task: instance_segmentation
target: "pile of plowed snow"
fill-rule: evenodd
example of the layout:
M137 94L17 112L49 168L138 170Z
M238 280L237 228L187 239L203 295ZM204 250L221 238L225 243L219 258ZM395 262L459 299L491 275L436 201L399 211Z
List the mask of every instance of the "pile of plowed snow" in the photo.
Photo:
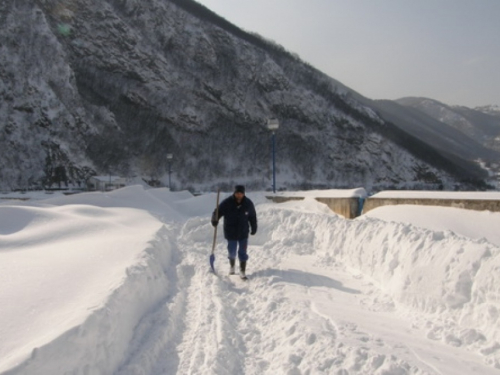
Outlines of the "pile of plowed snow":
M380 310L393 315L383 319L403 319L429 342L445 346L440 353L469 356L467 371L486 373L499 365L500 331L498 326L500 270L498 229L500 214L434 207L384 207L354 220L346 220L313 199L277 204L267 202L264 193L248 193L256 204L260 231L250 238L249 284L233 287L230 280L219 279L208 273L213 230L208 219L215 205L215 193L194 197L188 193L134 186L109 193L90 193L21 202L2 202L0 212L0 374L116 373L230 373L230 369L251 373L269 373L273 371L330 373L341 370L370 373L435 373L451 368L460 372L461 364L448 363L439 371L440 362L424 351L412 358L392 346L393 356L378 353L382 342L402 340L395 332L391 341L379 330L366 335L360 347L352 346L356 332L346 328L355 321ZM216 265L219 274L225 274L227 265L222 229L217 240ZM320 337L337 346L333 353L322 347ZM289 320L281 305L291 307L295 321ZM345 299L343 310L326 302ZM370 361L359 352L361 346L370 351ZM322 357L321 366L307 355ZM282 337L284 333L294 338L292 345ZM300 327L301 318L307 319L307 329ZM226 356L234 356L234 360L223 365ZM341 282L330 277L344 275ZM299 331L308 337L299 340ZM287 325L279 326L279 316Z

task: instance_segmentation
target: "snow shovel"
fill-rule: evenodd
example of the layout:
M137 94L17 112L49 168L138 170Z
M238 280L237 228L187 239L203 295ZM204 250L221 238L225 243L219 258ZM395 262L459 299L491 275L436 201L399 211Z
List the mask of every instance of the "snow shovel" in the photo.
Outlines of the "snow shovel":
M212 251L210 257L210 265L212 269L212 270L215 274L214 261L215 263L215 257L214 252L216 243L217 231L218 226L217 224L214 228L214 233L213 240ZM216 214L216 218L219 219L218 214L219 207L220 187L217 192Z

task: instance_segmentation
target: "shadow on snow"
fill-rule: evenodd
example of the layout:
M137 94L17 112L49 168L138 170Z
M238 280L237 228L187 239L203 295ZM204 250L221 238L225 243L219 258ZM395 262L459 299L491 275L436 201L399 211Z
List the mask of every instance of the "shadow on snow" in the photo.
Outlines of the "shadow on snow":
M324 287L336 289L343 292L354 294L361 294L359 290L344 287L341 282L326 276L316 274L294 269L288 269L284 270L280 269L267 269L258 271L251 275L252 278L257 277L272 277L271 283L278 283L282 282L287 283L292 283L308 287Z

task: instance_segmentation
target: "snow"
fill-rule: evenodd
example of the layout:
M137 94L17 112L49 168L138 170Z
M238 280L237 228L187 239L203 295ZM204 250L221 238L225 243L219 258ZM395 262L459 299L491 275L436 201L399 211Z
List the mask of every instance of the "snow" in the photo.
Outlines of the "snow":
M380 207L352 221L342 218L314 199L317 194L346 197L346 192L315 192L301 200L275 204L266 199L267 192L247 192L257 208L259 231L249 242L248 283L226 275L228 268L224 238L219 230L215 252L217 276L208 272L213 233L209 220L217 196L212 192L195 197L188 193L133 186L114 191L63 195L24 194L30 201L0 200L0 374L386 374L495 374L500 367L499 286L500 254L499 213L470 211L459 208L403 205Z
M337 189L319 190L297 191L278 192L273 196L292 197L308 197L331 198L348 198L359 197L363 198L367 196L367 194L364 188L357 188L355 189Z
M477 192L465 191L454 192L440 191L416 191L407 190L403 191L384 191L374 194L369 198L393 198L416 199L447 199L490 200L500 200L500 192L496 191Z
M470 239L485 239L495 245L500 247L500 232L495 228L500 228L500 214L496 212L467 210L450 207L423 206L399 205L397 206L384 206L376 209L365 214L364 217L372 217L391 222L409 223L414 226L434 231L451 231L458 235L464 236Z

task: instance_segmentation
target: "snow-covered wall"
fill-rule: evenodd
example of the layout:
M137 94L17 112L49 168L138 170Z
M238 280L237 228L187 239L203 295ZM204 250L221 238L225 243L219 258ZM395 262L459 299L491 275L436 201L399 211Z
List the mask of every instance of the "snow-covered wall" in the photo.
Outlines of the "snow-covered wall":
M409 205L453 207L479 211L491 211L496 212L500 211L500 194L494 191L482 192L457 192L435 191L382 191L366 199L363 206L363 212L366 213L378 207L394 205Z

